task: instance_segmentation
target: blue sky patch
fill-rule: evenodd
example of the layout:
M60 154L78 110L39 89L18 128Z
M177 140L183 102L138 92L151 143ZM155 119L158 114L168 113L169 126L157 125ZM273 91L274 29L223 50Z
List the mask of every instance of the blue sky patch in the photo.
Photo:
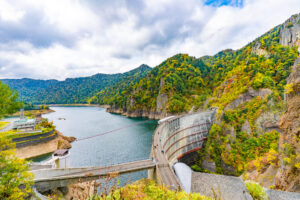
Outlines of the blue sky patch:
M226 6L241 7L243 6L243 0L206 0L205 3L205 5L208 5L216 7Z

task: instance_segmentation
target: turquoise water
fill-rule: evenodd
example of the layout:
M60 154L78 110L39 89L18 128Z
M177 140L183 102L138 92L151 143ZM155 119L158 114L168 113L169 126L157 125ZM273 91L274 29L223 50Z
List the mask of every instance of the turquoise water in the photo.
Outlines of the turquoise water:
M96 107L51 107L55 112L44 115L43 116L54 122L57 130L58 130L67 136L73 136L79 139L113 130L132 125L119 131L110 133L105 135L81 141L73 142L70 151L71 167L96 166L102 165L102 166L150 158L149 157L151 146L153 133L157 125L157 120L152 120L141 124L135 125L137 123L145 121L148 119L136 118L130 118L120 115L107 113L104 108ZM131 180L136 180L147 176L147 172L138 172L131 175ZM59 118L65 118L65 120L59 120Z

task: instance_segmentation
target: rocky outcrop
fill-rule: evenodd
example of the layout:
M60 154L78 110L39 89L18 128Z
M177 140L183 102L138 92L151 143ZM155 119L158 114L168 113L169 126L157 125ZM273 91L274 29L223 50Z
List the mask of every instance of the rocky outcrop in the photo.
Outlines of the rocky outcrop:
M257 43L253 46L251 53L258 55L258 56L263 55L267 58L269 57L269 53L265 50L261 48L260 49L261 45L259 42L255 42Z
M57 134L59 135L59 139L57 143L57 149L70 149L72 147L70 143L76 140L76 138L75 137L71 137L65 136L60 132L56 130Z
M67 141L63 139L59 139L57 145L57 149L70 149L72 147L70 143Z
M275 190L269 189L265 189L267 195L269 200L299 200L300 198L300 193L288 192Z
M69 200L74 199L89 199L90 196L96 193L94 192L97 191L96 185L97 185L95 181L90 181L88 182L83 182L72 184L70 184L67 188L67 192L64 196L64 198Z
M72 136L65 136L60 132L57 130L56 129L57 134L64 140L70 143L76 140L76 138Z
M156 111L159 112L166 112L166 104L168 100L168 98L167 94L159 94L156 101Z
M125 109L116 108L112 107L110 107L106 109L106 111L112 113L121 114L128 117L146 117L150 119L161 119L170 115L172 115L171 114L164 112L160 111L162 112L151 111L150 109L150 111L145 108L146 109L138 109L130 111Z
M280 132L280 130L278 126L278 124L280 117L280 113L276 112L271 111L273 110L267 110L269 111L262 112L260 116L255 120L255 125L257 133L262 134L266 132L273 131L271 130L275 130L279 132Z
M283 115L280 120L279 125L282 130L282 132L279 143L280 157L280 169L276 176L276 187L283 190L300 192L300 170L299 166L300 160L300 104L300 58L298 58L295 63L291 74L288 79L288 84L292 84L292 91L287 94L286 97L287 107L286 111Z
M254 97L259 96L263 99L264 98L268 95L272 93L272 90L267 88L263 88L258 90L254 90L253 88L249 88L247 92L245 93L240 95L240 96L225 107L224 110L231 110L235 108L241 104L242 104L249 101L253 99Z
M246 119L244 123L241 128L241 131L246 132L248 135L251 134L251 127L249 121Z
M298 14L296 15L294 15L290 18L284 23L280 33L280 43L285 46L297 46L298 48L299 53L300 51L300 15Z

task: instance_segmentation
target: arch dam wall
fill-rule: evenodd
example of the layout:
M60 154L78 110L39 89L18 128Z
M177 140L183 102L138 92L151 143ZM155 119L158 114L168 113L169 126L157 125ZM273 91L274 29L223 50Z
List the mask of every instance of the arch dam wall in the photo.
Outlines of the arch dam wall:
M172 118L166 121L159 125L155 131L153 138L153 143L151 151L151 156L155 159L156 163L155 171L149 170L149 178L153 178L157 180L160 184L167 186L172 189L178 189L180 186L179 182L171 166L178 161L188 160L189 156L193 153L201 149L204 142L207 139L209 131L215 119L216 113L216 109L212 109L204 112L198 112L190 114L180 116Z

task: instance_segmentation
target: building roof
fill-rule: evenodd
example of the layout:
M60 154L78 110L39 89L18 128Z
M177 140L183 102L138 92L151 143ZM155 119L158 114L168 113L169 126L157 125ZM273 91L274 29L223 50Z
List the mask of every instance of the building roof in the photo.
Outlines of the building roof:
M18 120L13 122L13 128L23 127L24 126L28 127L28 126L32 127L30 126L34 127L36 123L36 119L32 119L22 118L24 119L20 119Z
M56 150L53 154L55 156L63 156L67 154L68 153L68 149L60 149Z

